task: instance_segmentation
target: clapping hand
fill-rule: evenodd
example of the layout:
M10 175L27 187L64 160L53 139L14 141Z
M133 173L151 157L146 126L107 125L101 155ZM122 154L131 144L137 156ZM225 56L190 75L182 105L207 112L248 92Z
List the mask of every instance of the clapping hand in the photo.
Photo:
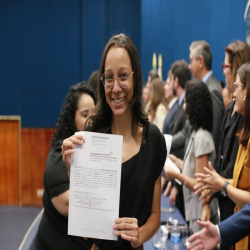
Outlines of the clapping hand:
M209 168L204 168L206 174L200 173L196 173L195 175L197 179L195 180L200 184L195 185L194 187L195 193L196 195L201 194L200 200L205 198L209 198L208 199L215 193L221 190L223 186L224 182L223 178L214 170L211 164L211 162L209 162Z

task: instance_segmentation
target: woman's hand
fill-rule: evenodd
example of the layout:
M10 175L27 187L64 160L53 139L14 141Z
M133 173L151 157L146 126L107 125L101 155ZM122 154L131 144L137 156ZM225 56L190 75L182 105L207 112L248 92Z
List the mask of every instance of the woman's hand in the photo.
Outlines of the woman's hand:
M203 205L201 217L201 221L209 221L210 219L210 208L209 203L207 203Z
M139 230L138 223L137 219L133 218L128 218L124 217L126 218L119 218L115 220L114 231L114 235L119 236L125 240L129 241L130 242L132 247L135 248L136 248L142 244L139 240Z
M78 135L74 135L64 140L61 148L62 150L62 154L63 160L68 170L68 175L70 176L71 157L71 155L75 153L74 152L75 145L81 145L85 142L82 134L76 134Z
M183 166L183 161L179 158L178 158L174 155L173 154L169 154L169 157L177 167L181 170L182 170Z
M221 190L223 186L225 181L224 180L213 168L211 164L211 162L209 162L209 170L208 168L204 168L206 174L198 173L195 174L196 178L196 182L200 183L196 185L195 184L194 190L196 191L195 194L202 194L200 198L201 199L205 197L207 195L204 191L206 190L210 197L215 193Z
M164 166L164 168L165 174L168 180L172 180L176 178L177 171L176 171L170 167L166 166Z

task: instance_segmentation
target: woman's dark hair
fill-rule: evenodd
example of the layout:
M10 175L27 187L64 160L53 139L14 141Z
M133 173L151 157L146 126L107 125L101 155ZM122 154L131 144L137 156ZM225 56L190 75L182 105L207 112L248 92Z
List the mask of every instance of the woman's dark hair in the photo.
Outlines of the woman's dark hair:
M198 79L193 79L195 80L191 80L186 83L186 92L185 96L186 100L186 113L188 116L191 125L193 126L196 131L200 128L204 128L202 129L207 130L212 133L213 125L213 112L211 95L207 87L202 81Z
M140 126L144 128L142 140L143 143L147 134L149 125L148 116L144 110L142 98L142 74L138 54L134 45L128 36L122 34L114 36L109 40L104 49L101 62L99 80L101 77L105 70L105 63L107 54L110 48L114 47L126 49L129 55L132 67L132 71L134 71L133 78L134 87L132 100L130 104L132 107L133 112L132 123L132 133L134 136L133 125L135 122ZM98 102L95 111L89 118L87 123L94 131L103 133L107 133L111 131L112 121L112 111L107 102L106 103L105 91L104 87L100 79L97 89L98 95Z
M87 83L83 82L77 84L70 87L69 91L65 100L54 132L51 139L51 143L52 147L58 140L64 139L71 136L72 135L78 130L76 130L75 119L75 111L76 111L78 107L78 101L81 95L85 93L89 95L93 98L95 105L97 101L96 96L94 91Z
M250 137L250 94L250 65L249 63L245 63L238 69L237 73L239 76L241 83L245 85L245 87L247 90L245 103L244 118L244 125L242 131L240 132L239 139L239 143L243 145L246 148Z

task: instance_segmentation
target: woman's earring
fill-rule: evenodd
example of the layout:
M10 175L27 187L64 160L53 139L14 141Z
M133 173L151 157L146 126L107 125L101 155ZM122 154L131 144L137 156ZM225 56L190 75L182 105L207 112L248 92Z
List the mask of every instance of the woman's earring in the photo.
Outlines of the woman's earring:
M246 96L244 96L244 100L246 100Z

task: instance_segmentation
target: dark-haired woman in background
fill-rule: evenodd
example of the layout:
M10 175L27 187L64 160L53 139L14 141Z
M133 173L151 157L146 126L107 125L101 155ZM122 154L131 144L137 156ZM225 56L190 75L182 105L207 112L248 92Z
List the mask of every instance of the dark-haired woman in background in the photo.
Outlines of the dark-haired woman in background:
M108 250L115 249L126 250L134 248L143 249L142 244L151 238L160 226L161 172L165 162L166 156L166 150L165 139L159 130L154 124L150 124L148 120L148 115L145 113L142 101L142 74L138 55L133 43L126 35L122 34L111 37L104 50L100 70L100 80L98 90L98 94L99 100L94 113L90 116L88 130L95 132L106 133L123 136L122 163L119 217L114 222L114 227L109 229L114 231L114 235L118 235L118 241L94 239L92 249L97 249ZM80 145L84 144L82 135L76 135L64 140L62 149L64 162L68 169L70 169L71 161L71 156L74 152L74 144Z
M69 236L67 233L68 229L68 216L69 194L69 179L66 167L62 159L61 151L61 147L63 140L78 131L82 131L88 118L96 103L96 97L93 89L85 83L80 83L71 87L66 98L53 135L52 134L51 145L52 147L48 155L44 177L44 184L45 190L43 196L44 213L39 227L36 239L36 250L46 250L71 249L75 250L90 249L92 244L90 240L87 241L80 237Z
M182 174L177 172L171 168L167 167L164 168L166 176L169 180L176 179L180 180L183 185L183 191L185 207L185 215L190 228L195 232L197 232L202 228L197 225L197 219L206 220L210 220L214 223L218 223L219 219L218 218L217 209L218 207L216 198L212 200L211 204L207 203L203 204L199 201L199 197L194 193L194 187L197 183L195 179L195 173L204 173L204 166L208 166L208 161L214 162L215 156L215 147L211 133L213 124L213 116L211 95L206 85L201 81L197 79L186 82L186 90L185 101L183 107L186 113L187 118L192 126L192 133L185 154L183 162L178 158L178 167L182 170Z

